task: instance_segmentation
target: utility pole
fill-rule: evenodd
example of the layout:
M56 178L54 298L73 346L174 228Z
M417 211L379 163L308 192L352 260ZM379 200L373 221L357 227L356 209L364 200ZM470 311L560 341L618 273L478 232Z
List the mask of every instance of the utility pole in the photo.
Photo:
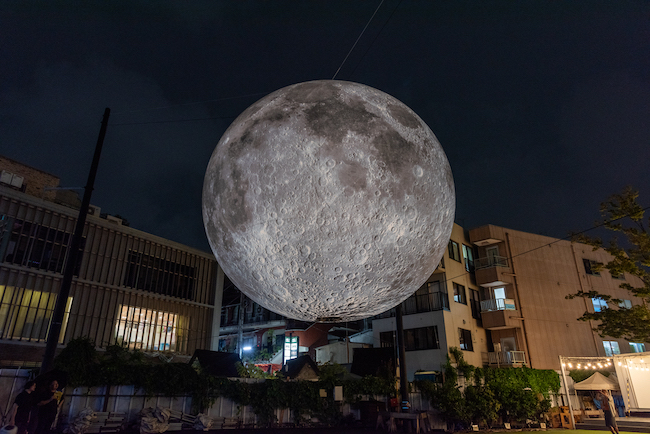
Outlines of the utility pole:
M402 302L396 306L396 324L397 332L398 354L400 378L400 384L401 406L403 410L408 407L409 396L408 387L408 382L406 370L405 350L404 331L402 317Z
M77 220L74 233L68 251L67 259L65 265L63 277L50 323L48 331L46 347L40 372L42 374L50 371L53 367L53 362L57 347L68 297L70 292L73 277L77 262L87 215L104 139L107 127L108 120L110 113L110 109L106 107L103 117L92 163L90 169L81 206Z

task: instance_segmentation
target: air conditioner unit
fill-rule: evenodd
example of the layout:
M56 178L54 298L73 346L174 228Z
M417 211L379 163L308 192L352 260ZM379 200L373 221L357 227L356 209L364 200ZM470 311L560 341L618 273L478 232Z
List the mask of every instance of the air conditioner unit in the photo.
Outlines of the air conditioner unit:
M89 207L88 211L88 215L99 217L101 212L101 208L97 206L90 204Z

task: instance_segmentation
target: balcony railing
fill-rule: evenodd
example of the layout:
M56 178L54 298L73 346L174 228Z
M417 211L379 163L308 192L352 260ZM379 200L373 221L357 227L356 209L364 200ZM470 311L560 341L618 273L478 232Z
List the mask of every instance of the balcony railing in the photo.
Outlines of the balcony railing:
M281 315L277 314L266 309L262 308L259 312L246 311L244 314L243 324L248 325L286 319ZM220 325L221 327L236 326L239 322L239 314L241 311L239 308L239 304L221 307L221 320Z
M500 352L492 352L488 353L488 360L490 365L502 365L525 364L525 351L502 351Z
M493 267L508 267L508 258L500 256L491 256L487 257L479 258L474 261L474 265L476 270Z
M516 310L515 303L513 299L500 298L501 299L490 299L481 301L481 312L499 311L508 310Z
M449 309L449 301L447 293L435 292L437 293L433 293L418 295L413 295L403 302L403 314L411 314Z

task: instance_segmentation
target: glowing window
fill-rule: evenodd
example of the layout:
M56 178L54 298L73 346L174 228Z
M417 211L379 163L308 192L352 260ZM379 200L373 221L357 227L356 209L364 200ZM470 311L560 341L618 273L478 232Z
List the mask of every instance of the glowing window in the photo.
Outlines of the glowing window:
M620 350L619 345L617 341L603 341L603 344L605 352L607 356L611 356L614 354L620 354Z
M0 285L0 337L7 339L26 339L32 341L46 341L50 322L56 301L57 294L22 288L8 287ZM58 343L62 343L68 321L73 298L69 296L64 311L64 316Z
M645 352L645 344L643 343L633 343L631 342L629 343L630 347L630 352L634 353L638 353Z
M592 298L592 305L593 303L594 312L601 312L606 309L608 308L607 302L604 300L600 298Z
M172 313L137 307L122 305L118 311L118 316L116 324L116 335L117 343L133 349L160 351L176 351L180 341L179 336L181 329L182 317L176 314Z

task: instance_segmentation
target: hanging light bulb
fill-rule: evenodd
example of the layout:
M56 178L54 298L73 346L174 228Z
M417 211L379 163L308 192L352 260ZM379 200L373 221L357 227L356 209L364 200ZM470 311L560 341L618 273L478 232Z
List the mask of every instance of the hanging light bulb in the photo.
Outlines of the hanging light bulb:
M618 366L622 366L622 362L620 360L618 363Z
M568 367L570 368L574 368L573 367L571 363L568 363Z

